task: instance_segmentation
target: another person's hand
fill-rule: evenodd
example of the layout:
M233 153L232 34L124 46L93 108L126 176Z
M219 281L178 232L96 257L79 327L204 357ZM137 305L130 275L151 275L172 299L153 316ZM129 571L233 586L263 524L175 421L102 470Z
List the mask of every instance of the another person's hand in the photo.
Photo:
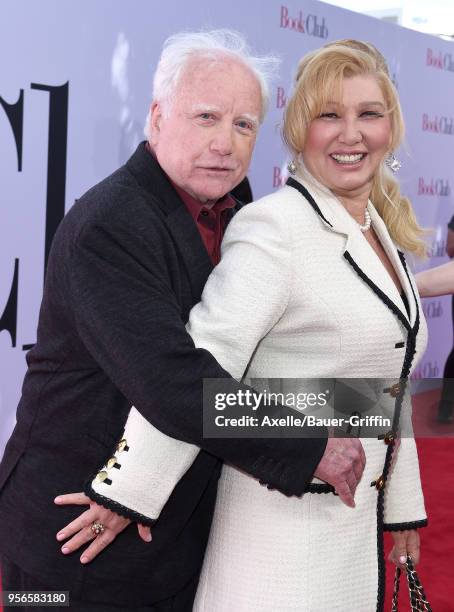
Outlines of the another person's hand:
M407 530L392 532L391 531L394 543L393 547L388 557L388 559L402 569L405 569L405 563L407 555L410 556L415 567L419 563L420 557L420 538L417 530Z
M332 485L336 491L343 503L350 507L355 507L354 497L357 486L362 476L366 462L366 457L360 440L353 438L329 438L327 444L324 454L314 474L314 476Z
M81 563L87 563L91 561L104 549L130 524L131 520L121 516L99 505L82 493L72 493L56 497L54 501L57 505L80 505L89 506L89 509L84 512L76 519L67 525L57 533L57 540L61 541L71 538L62 547L62 554L70 554L89 542L93 542L85 550L80 559ZM137 524L139 535L144 542L150 542L152 538L150 527ZM93 523L100 523L105 530L97 536L92 530Z

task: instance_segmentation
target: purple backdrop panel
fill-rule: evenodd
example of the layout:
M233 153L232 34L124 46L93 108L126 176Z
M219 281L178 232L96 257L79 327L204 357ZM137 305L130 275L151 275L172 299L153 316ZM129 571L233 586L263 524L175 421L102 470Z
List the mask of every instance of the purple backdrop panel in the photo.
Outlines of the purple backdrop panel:
M443 262L447 223L454 211L451 189L454 182L454 122L452 104L454 96L454 44L315 1L251 0L235 11L229 3L218 6L207 0L198 0L189 6L180 0L120 2L81 0L76 1L44 0L34 4L23 0L4 0L0 32L0 55L3 59L0 79L0 455L14 425L16 408L26 367L25 352L34 343L48 249L56 226L64 213L85 190L124 162L140 140L151 93L151 78L163 40L175 31L213 27L229 27L243 32L257 52L276 52L283 60L280 77L273 90L270 112L260 134L250 175L256 198L278 187L285 176L287 157L280 135L283 108L289 94L297 62L304 53L333 39L358 38L371 41L385 53L401 97L407 124L407 144L399 154L404 164L400 174L404 192L411 197L421 223L433 228L432 257L426 266ZM444 360L452 344L449 298L441 298L425 302L431 335L428 349L416 376L441 377Z

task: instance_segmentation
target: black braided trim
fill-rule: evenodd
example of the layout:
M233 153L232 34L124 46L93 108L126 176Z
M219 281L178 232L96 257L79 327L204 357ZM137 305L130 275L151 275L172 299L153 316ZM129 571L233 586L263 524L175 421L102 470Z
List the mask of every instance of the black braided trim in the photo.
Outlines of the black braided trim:
M408 279L414 298L416 309L416 318L413 328L406 317L396 305L359 267L353 259L348 251L344 251L344 257L363 281L370 287L379 298L397 317L408 332L405 354L400 378L404 383L396 399L393 423L393 430L397 431L403 398L406 389L407 381L416 350L416 339L419 329L420 322L418 302L408 272L404 255L399 249L398 254ZM377 612L383 612L385 595L385 569L383 532L384 528L383 520L385 487L378 492L377 503L377 538L378 572ZM288 185L298 190L312 206L315 211L328 225L333 226L323 215L320 209L310 194L300 183L290 177L286 180ZM386 484L395 445L395 441L391 441L387 448L382 476Z
M94 501L105 508L111 510L122 517L130 519L134 522L140 523L151 527L157 523L157 519L152 519L142 514L132 510L111 499L100 494L93 490L90 479L84 486L84 491L87 496Z
M308 493L321 494L331 493L336 494L335 489L332 485L320 483L311 483L306 486L304 493Z
M383 523L383 530L388 532L409 530L421 528L425 527L429 524L427 519L422 519L422 520L410 522L398 523Z
M379 493L377 501L377 514L378 570L379 577L377 600L377 612L382 612L384 608L385 593L386 571L384 556L384 543L383 539L384 525L384 497L385 487ZM396 399L393 423L393 430L397 430L400 418L403 396L405 392L409 374L416 349L415 330L419 328L419 310L417 320L414 328L408 331L407 342L407 346L401 374L401 391ZM382 476L386 484L391 464L392 457L395 446L394 439L387 449Z
M398 254L406 274L413 296L415 304L416 310L416 314L415 323L412 331L415 339L419 330L420 322L420 313L418 304L418 300L409 275L404 254L402 251L398 250ZM409 371L411 367L411 362L413 361L414 353L410 362Z
M331 227L333 227L331 223L325 218L317 204L314 199L305 187L291 177L289 177L286 182L287 185L292 187L299 191L303 196L309 203L317 213L324 221L326 223Z
M401 386L401 391L396 399L393 429L397 428L399 423L403 397L408 380L416 350L416 340L420 324L420 315L418 303L409 275L404 255L400 250L398 253L408 279L412 292L416 309L416 316L413 328L406 326L408 330L407 343L401 375L400 378L405 382ZM379 585L377 601L377 612L382 612L384 607L385 589L385 565L383 553L383 530L391 531L390 526L400 524L394 524L384 525L383 520L384 488L378 496L377 505L377 516L378 520L377 529L378 533L379 563ZM384 465L383 476L386 482L390 467L395 443L394 442L388 447ZM406 525L408 529L427 526L427 520L410 523L401 523L400 526ZM408 525L416 525L413 527L408 527Z
M367 284L387 307L397 316L407 331L407 338L406 349L400 377L401 385L400 392L396 398L392 430L397 431L399 423L403 398L405 393L409 375L416 349L416 337L419 330L419 309L417 299L411 283L403 253L398 252L400 258L411 287L416 307L416 319L413 328L403 313L389 298L359 267L353 259L348 251L344 251L344 257L363 281ZM384 545L383 536L384 526L383 522L384 514L384 495L385 487L378 492L377 505L377 538L378 574L377 612L382 612L384 607L386 571L384 556ZM395 444L393 440L387 449L382 475L383 480L386 483L390 468Z
M385 595L386 569L384 555L383 517L384 515L384 488L379 491L377 499L377 557L378 579L377 602L377 612L383 612ZM392 449L394 446L394 440L387 448L385 462L385 466L389 465ZM386 478L383 474L383 477L386 482Z
M343 255L344 257L353 268L360 278L365 281L374 292L380 299L399 319L407 330L412 329L407 319L400 309L392 301L361 269L356 263L348 251L345 251Z

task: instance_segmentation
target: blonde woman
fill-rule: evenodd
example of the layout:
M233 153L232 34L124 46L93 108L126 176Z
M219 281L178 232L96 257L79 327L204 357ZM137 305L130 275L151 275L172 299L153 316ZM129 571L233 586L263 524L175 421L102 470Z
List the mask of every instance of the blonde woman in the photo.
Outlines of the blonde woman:
M285 113L284 136L293 157L292 176L284 188L243 208L230 223L223 242L222 259L209 278L200 303L192 309L188 328L197 347L207 348L234 378L389 378L395 381L408 377L426 347L426 327L415 284L399 248L421 256L426 251L411 206L386 166L403 137L403 122L397 93L390 79L383 57L370 45L356 41L339 41L305 56L299 66L294 92ZM392 429L384 439L362 438L367 463L356 490L354 508L347 505L316 477L306 495L290 498L261 486L257 480L232 466L224 465L220 479L215 514L194 607L197 612L326 612L330 610L367 612L383 609L384 592L383 530L392 530L396 542L390 557L397 565L407 553L419 561L418 528L427 525L414 440L408 436L395 443L402 423L410 423L410 407L399 384L384 390L396 413ZM129 447L135 449L133 428L127 425ZM142 481L137 485L146 488L147 499L153 496L153 487ZM148 446L142 434L141 448Z
M293 155L294 175L283 189L248 206L234 220L225 237L222 261L206 285L201 302L191 313L189 330L196 344L208 348L234 376L267 377L407 377L426 347L426 327L414 282L398 248L423 256L425 247L409 201L402 196L385 163L403 138L403 122L398 98L382 57L372 46L350 41L342 41L308 54L300 63L294 92L285 112L284 137ZM307 494L300 500L264 490L256 481L228 465L224 467L220 482L216 510L194 610L225 612L229 610L368 611L383 608L384 587L383 530L392 530L396 540L391 556L396 563L407 552L419 561L417 528L426 524L414 439L405 437L397 452L389 440L362 439L366 455L366 468L355 495L355 509L345 507L333 493ZM264 309L268 314L265 326L254 331L252 343L243 330L253 327ZM270 270L266 288L257 286ZM401 395L397 395L396 412L401 409Z

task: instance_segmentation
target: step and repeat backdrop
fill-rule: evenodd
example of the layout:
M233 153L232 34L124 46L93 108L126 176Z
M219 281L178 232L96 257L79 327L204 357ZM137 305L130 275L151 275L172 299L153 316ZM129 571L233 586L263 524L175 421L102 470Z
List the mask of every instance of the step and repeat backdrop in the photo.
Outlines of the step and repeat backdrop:
M26 367L26 352L34 343L49 247L58 223L73 203L85 190L122 164L143 138L143 124L150 103L152 74L164 39L172 33L183 30L225 27L243 32L256 52L274 52L282 58L281 74L273 87L270 110L260 134L249 176L256 198L278 188L285 177L287 155L280 136L283 112L299 58L309 51L335 39L356 38L372 42L384 53L401 98L407 125L406 144L398 154L403 163L400 175L403 191L412 199L420 222L431 229L431 259L418 267L437 265L445 260L446 226L454 211L454 44L315 1L250 0L246 3L214 3L207 0L182 1L137 0L130 2L103 0L1 0L0 11L0 456L15 422L15 412ZM430 344L414 378L441 378L444 361L452 345L450 298L426 300L424 306L430 329Z

